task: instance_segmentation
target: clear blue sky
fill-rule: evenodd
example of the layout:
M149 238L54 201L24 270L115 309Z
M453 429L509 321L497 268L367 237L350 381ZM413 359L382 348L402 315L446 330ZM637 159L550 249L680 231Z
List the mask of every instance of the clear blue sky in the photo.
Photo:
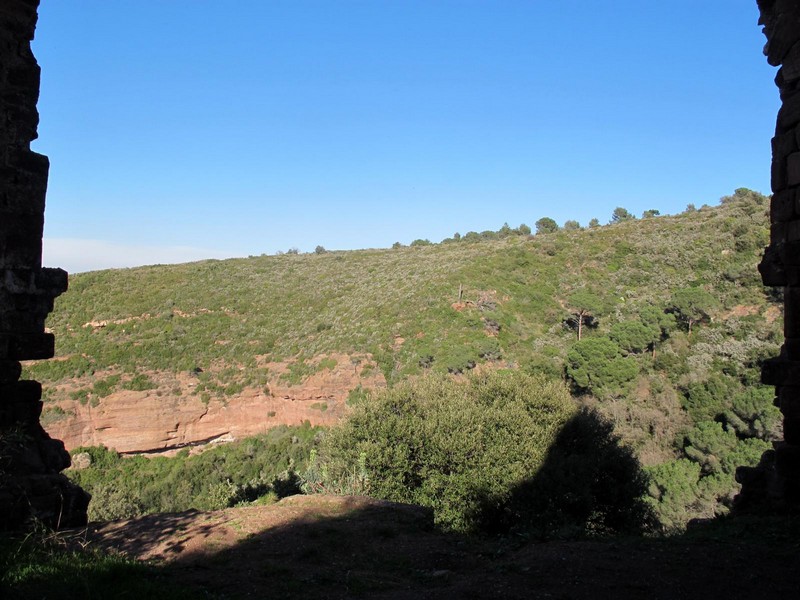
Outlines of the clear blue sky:
M72 270L268 253L296 246L301 250L382 247L423 237L438 241L455 233L534 223L540 217L606 222L617 205L637 214L650 207L674 214L690 204L713 204L739 186L769 193L770 140L779 103L772 69L761 54L763 42L755 0L481 0L42 0L34 50L42 67L40 138L33 147L51 158L45 237L45 264Z

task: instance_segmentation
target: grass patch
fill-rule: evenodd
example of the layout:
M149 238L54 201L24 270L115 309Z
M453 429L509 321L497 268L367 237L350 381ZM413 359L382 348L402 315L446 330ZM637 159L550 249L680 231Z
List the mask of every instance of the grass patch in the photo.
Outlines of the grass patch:
M83 549L75 548L75 544L55 534L36 534L23 537L6 535L0 536L0 595L6 599L39 598L71 600L77 598L140 598L172 600L194 599L201 595L201 591L189 589L184 585L171 584L164 570L113 554L104 553L90 548Z

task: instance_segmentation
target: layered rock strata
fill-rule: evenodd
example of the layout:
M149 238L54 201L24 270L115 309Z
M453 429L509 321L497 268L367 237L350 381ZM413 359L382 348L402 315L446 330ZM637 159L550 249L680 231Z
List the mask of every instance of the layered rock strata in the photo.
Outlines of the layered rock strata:
M759 506L781 510L797 510L800 506L800 0L758 0L760 19L767 41L764 52L770 65L780 67L775 80L782 103L777 118L775 135L772 141L772 162L771 183L773 194L771 208L771 239L759 268L765 285L784 288L785 341L779 356L767 362L762 369L762 382L776 387L776 403L783 415L784 441L775 444L774 450L766 453L757 468L739 468L736 478L744 485L736 504L741 510Z
M36 25L38 0L4 0L0 5L0 529L20 529L32 520L38 520L54 527L85 524L88 496L59 473L70 465L70 458L61 442L51 439L38 422L42 408L40 383L20 380L20 360L51 358L54 352L54 338L44 330L45 317L53 309L53 299L67 289L67 274L63 270L41 268L45 197L49 165L48 158L30 150L30 144L37 136L38 117L39 69L30 47Z

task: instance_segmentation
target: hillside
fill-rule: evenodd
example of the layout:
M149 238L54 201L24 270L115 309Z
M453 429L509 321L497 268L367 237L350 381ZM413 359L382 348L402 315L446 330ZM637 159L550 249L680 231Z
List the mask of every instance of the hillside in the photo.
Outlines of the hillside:
M509 367L566 380L576 396L605 415L653 475L653 498L669 507L670 519L679 524L692 515L710 516L722 511L736 489L731 478L736 465L754 462L778 432L779 418L770 404L772 391L758 384L759 360L777 353L781 339L780 304L761 286L756 266L768 236L768 198L747 190L738 190L718 206L587 229L519 236L510 230L466 236L439 244L376 250L274 256L86 273L71 277L69 291L58 299L48 326L57 336L57 360L27 365L28 375L45 383L44 423L55 436L114 446L104 439L123 423L136 424L119 433L120 450L132 452L244 437L280 423L332 424L348 412L347 406L363 401L365 390L395 383L428 370L455 373ZM162 424L170 428L137 445L136 433ZM236 414L237 430L224 418ZM580 321L583 340L576 341Z

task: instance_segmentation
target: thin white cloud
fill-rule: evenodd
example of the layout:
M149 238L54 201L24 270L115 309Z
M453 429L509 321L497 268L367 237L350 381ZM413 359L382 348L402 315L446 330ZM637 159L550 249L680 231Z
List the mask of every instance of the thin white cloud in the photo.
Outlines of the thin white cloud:
M73 273L112 268L124 268L144 265L181 263L213 258L231 258L230 254L217 250L186 246L129 245L101 240L69 238L45 238L43 244L43 265L50 267L59 267Z

